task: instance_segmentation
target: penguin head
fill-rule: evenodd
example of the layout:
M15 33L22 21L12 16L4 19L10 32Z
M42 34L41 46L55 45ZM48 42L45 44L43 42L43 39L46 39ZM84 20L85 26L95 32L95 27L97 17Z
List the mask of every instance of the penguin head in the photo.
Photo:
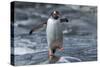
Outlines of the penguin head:
M60 17L60 13L57 11L53 11L51 14L52 18L57 19Z

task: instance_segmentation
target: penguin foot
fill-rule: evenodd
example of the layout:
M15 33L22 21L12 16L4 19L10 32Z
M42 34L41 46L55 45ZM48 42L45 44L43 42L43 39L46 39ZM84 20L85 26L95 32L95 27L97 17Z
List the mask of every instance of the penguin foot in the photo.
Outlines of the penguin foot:
M61 51L63 51L65 49L62 47L58 49Z
M52 51L49 51L48 56L54 56L53 52L52 54L51 52Z
M56 47L58 50L63 51L65 49L61 46L56 46Z

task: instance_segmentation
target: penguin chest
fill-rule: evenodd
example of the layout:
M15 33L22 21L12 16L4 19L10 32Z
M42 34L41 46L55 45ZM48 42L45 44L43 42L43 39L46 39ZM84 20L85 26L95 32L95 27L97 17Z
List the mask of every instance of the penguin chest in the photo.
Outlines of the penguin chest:
M62 41L63 36L62 29L62 23L61 25L60 20L48 20L46 33L47 33L47 40L49 45L56 43L61 43Z

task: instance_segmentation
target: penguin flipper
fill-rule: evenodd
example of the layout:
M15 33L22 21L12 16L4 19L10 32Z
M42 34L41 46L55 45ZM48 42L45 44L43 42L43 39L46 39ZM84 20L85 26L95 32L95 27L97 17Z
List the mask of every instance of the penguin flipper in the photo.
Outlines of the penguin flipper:
M31 33L43 27L45 23L46 25L47 23L48 22L44 22L35 26L29 31L29 35L33 34Z
M63 18L59 20L62 22L68 22L68 19L67 18Z

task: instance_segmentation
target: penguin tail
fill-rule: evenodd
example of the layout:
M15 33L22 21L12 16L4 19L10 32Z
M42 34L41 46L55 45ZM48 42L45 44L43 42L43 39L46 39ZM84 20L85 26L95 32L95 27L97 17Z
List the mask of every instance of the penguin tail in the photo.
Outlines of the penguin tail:
M52 51L54 55L56 51L56 50L57 49L53 49Z

